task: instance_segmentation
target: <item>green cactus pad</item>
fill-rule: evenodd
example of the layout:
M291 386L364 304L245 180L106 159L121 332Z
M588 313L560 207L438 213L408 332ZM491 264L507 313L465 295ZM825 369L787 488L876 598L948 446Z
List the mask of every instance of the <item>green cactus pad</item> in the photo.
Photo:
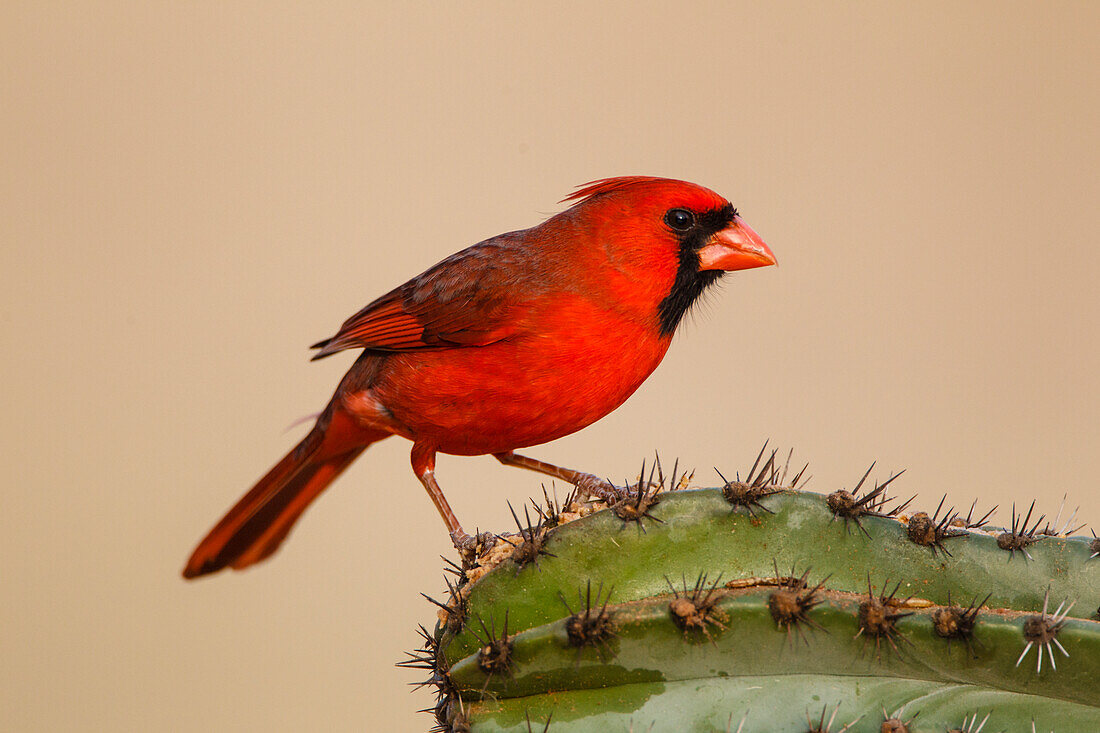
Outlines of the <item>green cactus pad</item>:
M927 515L893 516L877 501L858 519L836 516L825 496L770 486L750 505L731 505L722 489L667 491L640 522L626 521L607 508L548 530L527 531L524 540L539 535L544 554L521 564L506 557L453 594L454 618L436 629L421 657L442 694L437 711L441 731L522 731L542 731L551 712L550 731L808 731L807 720L836 715L832 731L879 731L887 714L897 713L913 732L976 728L976 718L991 714L985 730L1058 730L1100 730L1100 623L1092 615L1100 604L1100 562L1090 539L1041 534L1014 515L1015 529L1003 532L965 526L953 513L928 525Z

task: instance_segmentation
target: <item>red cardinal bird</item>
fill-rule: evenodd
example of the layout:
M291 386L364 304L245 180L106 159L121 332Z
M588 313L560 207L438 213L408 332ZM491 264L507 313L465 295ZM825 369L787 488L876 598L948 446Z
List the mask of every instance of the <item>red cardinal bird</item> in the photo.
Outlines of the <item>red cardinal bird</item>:
M703 187L681 181L648 177L619 177L588 183L564 200L578 203L534 228L503 234L461 250L366 306L346 321L335 336L317 344L316 360L349 348L363 349L308 435L240 500L198 545L182 573L188 579L229 567L243 569L273 554L307 506L370 444L396 434L412 441L411 464L444 520L456 546L462 551L473 544L448 505L434 475L436 453L495 456L502 464L532 469L575 485L585 494L614 500L619 490L594 476L514 454L515 449L545 443L580 430L622 405L660 363L682 318L702 292L727 272L776 264L773 254L726 199Z

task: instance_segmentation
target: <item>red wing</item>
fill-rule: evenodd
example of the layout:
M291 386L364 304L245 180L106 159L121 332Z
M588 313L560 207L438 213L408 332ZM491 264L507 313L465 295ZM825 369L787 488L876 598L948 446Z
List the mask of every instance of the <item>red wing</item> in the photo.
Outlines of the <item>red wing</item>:
M313 358L318 359L348 348L362 348L389 351L403 351L431 348L488 345L517 332L519 319L532 292L529 279L525 272L530 261L508 243L489 240L451 256L417 277L373 302L345 322L336 335L315 345L320 350Z

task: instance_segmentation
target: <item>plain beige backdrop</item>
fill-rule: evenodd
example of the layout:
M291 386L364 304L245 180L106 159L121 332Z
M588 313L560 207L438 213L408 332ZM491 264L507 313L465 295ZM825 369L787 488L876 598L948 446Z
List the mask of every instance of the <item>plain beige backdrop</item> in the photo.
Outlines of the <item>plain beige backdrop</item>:
M408 466L408 444L394 438L371 449L310 512L271 563L186 584L178 571L200 535L305 431L291 422L322 407L351 356L309 364L307 347L368 301L464 245L545 219L575 184L615 174L663 175L694 180L727 195L779 256L781 267L736 274L687 323L660 369L621 410L583 432L529 453L616 478L629 476L652 449L698 467L700 484L714 482L711 466L743 468L766 437L810 461L818 492L851 485L874 458L882 472L908 467L898 489L930 508L946 490L956 504L1026 504L1054 513L1066 492L1084 520L1100 521L1100 343L1100 236L1100 14L1097 3L609 3L545 4L15 3L0 8L0 327L3 335L0 523L0 729L7 731L426 731L431 695L408 687L420 674L393 667L434 614L417 593L440 591L446 532ZM439 475L458 514L469 527L506 528L507 506L539 491L539 478L483 458L441 458Z

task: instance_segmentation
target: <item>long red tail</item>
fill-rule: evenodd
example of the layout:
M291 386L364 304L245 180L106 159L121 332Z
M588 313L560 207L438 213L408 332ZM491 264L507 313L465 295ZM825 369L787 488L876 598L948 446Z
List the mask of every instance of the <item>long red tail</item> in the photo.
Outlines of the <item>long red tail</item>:
M215 572L228 566L237 569L245 568L266 558L276 550L309 504L371 443L389 436L380 432L365 433L355 428L355 441L348 441L349 426L342 423L336 431L326 415L321 418L310 434L269 471L251 490L240 499L197 546L183 571L183 576L188 579ZM347 417L337 411L336 422L344 423Z

